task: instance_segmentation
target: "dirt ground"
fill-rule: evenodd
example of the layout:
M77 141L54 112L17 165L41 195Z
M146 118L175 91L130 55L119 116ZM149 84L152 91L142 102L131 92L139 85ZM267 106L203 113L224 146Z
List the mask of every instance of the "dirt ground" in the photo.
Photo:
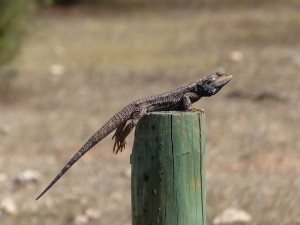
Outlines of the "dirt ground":
M197 80L203 75L218 71L232 72L234 78L217 96L199 101L195 106L206 110L207 136L207 221L211 225L214 218L226 208L235 207L247 211L252 217L252 224L266 225L283 224L300 224L300 115L300 43L299 8L287 5L281 6L242 7L166 8L112 8L100 7L94 8L81 6L43 10L32 17L21 54L7 69L14 76L1 80L0 113L0 200L9 199L15 204L15 210L2 210L0 214L1 224L33 225L38 224L108 224L131 225L130 178L130 167L129 158L133 141L132 133L126 151L113 156L111 135L86 155L38 202L35 198L86 140L94 132L115 113L128 103L141 97L160 93ZM12 181L21 172L29 169L39 172L41 177L33 184L14 186Z

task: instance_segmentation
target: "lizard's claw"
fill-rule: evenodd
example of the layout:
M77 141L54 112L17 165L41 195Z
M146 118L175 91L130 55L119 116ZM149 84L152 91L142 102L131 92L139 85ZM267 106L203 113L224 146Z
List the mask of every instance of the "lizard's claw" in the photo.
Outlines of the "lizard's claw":
M127 139L123 140L117 140L117 138L114 144L113 151L113 153L117 154L120 150L122 153L123 148L124 150L127 144Z
M196 108L191 107L187 110L193 112L200 112L204 113L204 109L200 108L202 109L198 109Z

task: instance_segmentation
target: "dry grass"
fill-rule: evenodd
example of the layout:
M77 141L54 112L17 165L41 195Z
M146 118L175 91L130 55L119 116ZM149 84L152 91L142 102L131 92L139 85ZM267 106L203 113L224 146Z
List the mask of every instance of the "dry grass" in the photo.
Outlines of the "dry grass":
M0 121L0 172L8 176L8 181L23 169L32 168L42 172L42 179L38 186L12 191L7 186L7 182L0 182L1 198L8 195L15 200L19 210L16 215L0 215L2 224L73 224L76 215L84 213L87 208L94 208L102 215L88 224L130 224L130 178L123 171L128 171L131 140L126 152L115 157L111 152L112 144L109 138L84 157L44 198L35 203L34 198L86 139L104 123L110 116L132 100L148 95L162 92L193 81L203 75L218 70L223 70L234 74L234 80L216 96L210 99L204 99L196 105L206 108L207 128L207 192L208 224L212 224L212 219L224 209L233 206L245 209L253 216L253 224L299 224L300 192L300 164L299 117L300 79L298 72L300 65L300 15L297 8L287 6L283 8L269 6L258 8L223 8L155 9L117 10L78 8L48 10L35 16L21 55L12 66L20 72L4 95L0 97L1 116Z

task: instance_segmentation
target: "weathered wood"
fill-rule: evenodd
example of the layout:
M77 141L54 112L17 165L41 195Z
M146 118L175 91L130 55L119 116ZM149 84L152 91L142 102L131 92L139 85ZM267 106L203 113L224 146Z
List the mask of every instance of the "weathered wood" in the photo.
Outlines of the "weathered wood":
M205 117L204 113L182 112L160 112L158 113L152 113L144 117L139 123L136 128L133 152L131 157L132 171L132 225L206 225L206 219L205 156Z

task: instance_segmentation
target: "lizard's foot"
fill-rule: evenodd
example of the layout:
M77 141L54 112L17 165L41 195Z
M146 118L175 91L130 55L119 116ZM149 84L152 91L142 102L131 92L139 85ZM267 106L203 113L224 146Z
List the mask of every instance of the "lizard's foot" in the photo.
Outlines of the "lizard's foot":
M113 149L113 151L116 155L120 150L122 152L123 148L124 150L127 143L126 139L129 134L138 121L136 118L136 120L132 120L123 130L123 128L125 125L125 123L118 127L116 132L114 136L112 137L116 140L115 141Z
M120 150L122 153L123 148L124 150L127 144L127 140L126 138L123 140L116 138L113 149L113 153L117 154Z
M191 107L187 110L193 112L200 112L204 113L205 112L203 108L199 109Z

